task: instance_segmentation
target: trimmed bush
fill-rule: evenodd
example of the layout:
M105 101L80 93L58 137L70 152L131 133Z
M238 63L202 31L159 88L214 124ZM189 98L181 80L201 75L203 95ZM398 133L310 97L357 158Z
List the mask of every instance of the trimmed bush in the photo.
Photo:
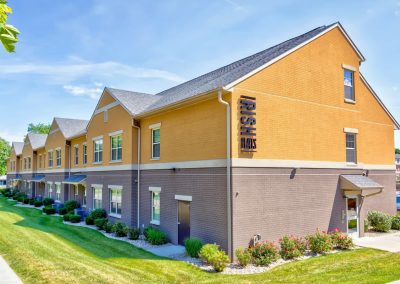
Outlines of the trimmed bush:
M279 251L277 246L273 243L268 241L264 241L264 242L257 243L255 246L250 249L253 261L255 265L260 266L268 265L276 261L279 257Z
M158 229L154 228L147 230L147 237L146 239L150 244L155 245L159 245L166 244L168 241L167 234L164 232Z
M95 218L94 223L99 230L103 230L105 229L105 225L108 223L108 219L106 218L97 218L99 219L96 219Z
M34 205L35 203L35 199L31 198L29 201L30 206L31 205Z
M192 239L188 238L190 239L186 239L184 243L186 252L186 254L190 256L190 257L197 258L199 257L199 253L203 245L203 244L199 239L191 238Z
M244 248L238 248L235 250L235 254L238 260L238 262L241 267L245 267L250 263L251 263L252 258L251 254L249 250Z
M69 217L69 221L72 223L79 223L81 220L81 216L76 214L71 214Z
M112 233L113 231L113 224L108 222L108 224L107 222L104 226L104 229L106 233Z
M396 216L392 217L392 224L391 229L398 230L400 230L400 218L399 216Z
M333 248L333 244L331 236L325 232L318 230L317 231L314 235L310 235L306 238L309 243L310 249L313 253L319 254L323 254L332 250Z
M280 252L279 252L282 258L286 260L293 259L300 257L304 255L307 248L307 244L305 240L301 238L298 238L293 236L289 236L285 235L279 240L280 246Z
M64 203L64 207L67 211L68 212L75 211L73 210L80 207L80 206L79 202L75 200L69 200Z
M65 215L69 213L72 213L66 209L68 208L63 207L65 208L60 208L58 211L59 214L61 215Z
M103 209L95 209L91 211L88 217L90 217L94 220L102 218L106 218L107 216L107 214L105 210Z
M126 237L128 234L129 228L124 223L118 222L114 224L112 228L112 232L114 232L117 237Z
M24 204L29 204L29 199L28 198L24 198L23 201Z
M128 230L130 231L129 232L128 235L129 239L134 240L138 240L140 233L140 229L136 228L132 228Z
M34 204L35 207L39 207L43 205L43 202L41 201L35 201Z
M86 225L94 225L94 219L91 217L89 216L85 218L85 221Z
M369 228L369 223L368 219L364 219L364 232L368 232Z
M43 200L43 204L44 206L48 206L54 204L54 200L51 198L46 198Z
M63 221L68 222L66 221L70 221L70 216L72 215L68 214L64 214L66 215L63 215Z
M380 232L387 232L391 229L392 225L392 216L389 215L385 213L378 211L369 211L368 214L368 220L373 229L374 230Z
M336 229L332 232L330 232L331 237L333 244L334 247L338 249L349 249L353 247L354 247L353 241L351 237L346 234L342 232L338 229Z
M223 271L229 262L229 258L224 251L220 250L218 245L214 244L205 244L201 249L199 253L199 257L204 261L211 265L215 270L215 271L219 272Z
M52 208L51 206L47 206L43 208L43 212L48 215L52 215L56 213L56 212L55 208Z
M146 239L148 238L148 232L154 228L149 226L143 229L143 234Z

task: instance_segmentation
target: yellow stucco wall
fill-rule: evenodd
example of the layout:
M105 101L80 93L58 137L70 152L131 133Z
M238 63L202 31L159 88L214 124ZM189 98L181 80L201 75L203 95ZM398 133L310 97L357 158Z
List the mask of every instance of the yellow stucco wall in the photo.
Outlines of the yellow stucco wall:
M343 128L358 128L357 144L358 162L374 164L393 164L393 124L384 111L362 84L358 71L359 58L339 30L336 28L326 34L235 86L232 96L233 103L232 120L232 156L242 158L293 160L327 161L346 162L345 139ZM239 121L239 99L241 95L256 97L257 103L257 153L248 154L240 152ZM342 64L350 65L356 68L355 76L355 104L344 103L343 69Z
M83 146L85 142L86 144L86 135L79 137L71 140L71 168L82 168L87 166L84 164L83 163ZM75 163L75 146L79 147L78 148L78 164Z
M60 130L56 131L53 133L51 133L52 131L57 129L58 127L57 122L53 121L50 131L45 144L46 153L46 168L49 169L48 160L48 152L51 151L53 152L53 167L50 169L62 169L69 168L69 159L67 150L66 141L61 131ZM56 151L57 147L61 149L61 166L59 167L56 166Z
M34 163L34 157L32 148L30 142L29 144L29 139L27 139L27 143L24 144L21 157L22 159L22 171L26 171L29 172L35 170L36 166ZM31 168L29 168L29 165L28 158L31 157ZM26 165L26 169L24 159L27 159Z
M46 169L46 158L47 160L46 150L44 146L43 148L37 149L36 158L36 167L37 171L42 171ZM41 158L41 164L40 161L40 156Z
M106 92L105 91L99 102L97 109L100 108L104 107L105 106L114 102L115 100L111 95Z

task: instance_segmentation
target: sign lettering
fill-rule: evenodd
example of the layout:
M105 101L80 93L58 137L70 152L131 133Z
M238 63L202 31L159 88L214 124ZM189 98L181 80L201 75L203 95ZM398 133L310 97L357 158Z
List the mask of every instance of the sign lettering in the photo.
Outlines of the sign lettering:
M240 96L240 126L241 152L256 152L257 145L256 142L256 116L255 118L256 112L256 98L247 96Z

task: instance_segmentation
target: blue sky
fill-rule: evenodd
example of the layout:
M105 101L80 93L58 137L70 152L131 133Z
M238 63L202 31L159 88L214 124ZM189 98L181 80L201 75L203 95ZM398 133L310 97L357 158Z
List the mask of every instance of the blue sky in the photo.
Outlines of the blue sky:
M15 12L8 20L22 31L15 55L0 52L0 99L1 103L0 122L0 136L10 140L21 140L29 123L50 122L54 116L89 119L104 85L129 90L153 93L157 92L264 49L275 44L319 26L340 21L351 37L367 59L361 67L361 71L396 118L400 120L400 9L400 0L374 1L248 1L240 0L184 1L72 0L65 1L43 0L28 1L24 0L10 0L9 4ZM396 134L396 145L400 148L400 135Z

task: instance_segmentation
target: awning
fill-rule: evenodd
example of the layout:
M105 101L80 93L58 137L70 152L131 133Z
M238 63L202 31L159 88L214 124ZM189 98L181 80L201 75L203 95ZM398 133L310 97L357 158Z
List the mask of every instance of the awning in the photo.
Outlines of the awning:
M21 181L22 180L22 176L19 174L17 174L15 178L11 179L14 181Z
M26 181L30 182L44 182L45 178L45 175L36 175L32 177L32 178Z
M383 191L384 186L380 184L368 177L363 175L340 175L340 184L341 188L346 196L353 195L359 195L366 196L379 193Z
M73 175L65 179L62 183L67 184L71 184L76 185L80 184L85 185L86 177L86 175Z

